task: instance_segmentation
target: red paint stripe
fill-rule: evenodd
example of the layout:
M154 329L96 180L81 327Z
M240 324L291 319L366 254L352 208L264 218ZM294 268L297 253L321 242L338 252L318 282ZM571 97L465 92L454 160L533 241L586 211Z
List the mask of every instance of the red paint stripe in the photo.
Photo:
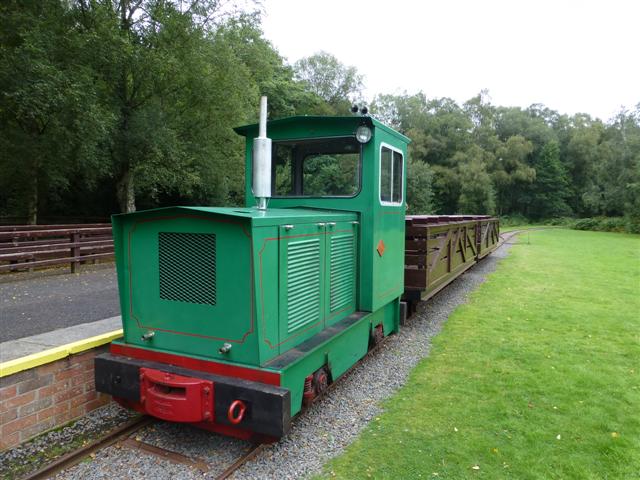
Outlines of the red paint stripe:
M125 356L137 359L153 361L172 365L199 371L248 380L255 381L276 386L280 386L280 374L278 373L226 364L184 356L149 350L130 346L112 343L110 350L112 354Z

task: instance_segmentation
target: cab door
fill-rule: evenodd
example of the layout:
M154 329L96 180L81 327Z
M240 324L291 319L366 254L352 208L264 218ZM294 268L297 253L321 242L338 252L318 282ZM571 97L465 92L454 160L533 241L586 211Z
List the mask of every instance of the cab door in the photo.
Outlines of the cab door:
M325 301L324 313L326 326L336 323L356 310L357 270L357 236L358 222L349 221L341 222L327 222L326 227L327 233L326 237L325 284Z

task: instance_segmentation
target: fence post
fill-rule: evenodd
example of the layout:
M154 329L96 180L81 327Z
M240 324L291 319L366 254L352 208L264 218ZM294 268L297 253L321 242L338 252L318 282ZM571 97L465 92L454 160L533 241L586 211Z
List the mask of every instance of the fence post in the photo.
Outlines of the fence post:
M80 244L79 246L80 237L79 233L75 232L71 234L71 241L74 245L71 249L71 254L74 259L71 263L71 273L76 273L80 263L79 256L80 258Z

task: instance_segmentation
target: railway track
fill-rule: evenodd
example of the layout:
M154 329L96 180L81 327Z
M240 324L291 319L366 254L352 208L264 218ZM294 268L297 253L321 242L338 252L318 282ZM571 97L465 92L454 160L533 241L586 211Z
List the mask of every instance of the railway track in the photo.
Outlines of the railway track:
M122 438L132 434L148 425L152 423L152 419L148 417L139 417L118 427L96 440L82 447L68 453L59 458L53 462L48 464L24 477L23 480L38 480L50 478L61 471L78 463L91 454L112 445Z
M154 424L156 420L150 417L142 416L115 429L98 439L67 454L22 478L22 480L39 480L51 478L65 470L70 468L99 451L116 444L123 448L132 449L141 454L157 456L170 462L188 466L198 470L205 474L211 471L211 467L204 459L194 458L143 441L135 436L136 432ZM228 478L246 462L255 457L264 448L265 444L249 444L244 452L215 477L218 480L223 480Z
M84 446L61 457L55 461L28 475L22 480L37 480L50 478L80 462L92 454L115 444L119 444L124 448L134 449L142 454L155 456L171 462L185 465L198 470L205 474L211 471L211 467L205 459L194 458L145 442L134 436L135 433L157 421L150 417L142 416L109 432L104 436ZM244 464L255 457L265 448L266 444L249 444L245 451L215 477L219 480L227 479ZM545 227L533 227L506 232L500 235L498 247L510 241L516 235L527 231L536 230ZM384 340L375 346L358 362L351 367L345 374L346 377L357 367L378 351L384 343ZM336 383L332 382L325 391L316 400L323 398L332 391Z
M499 236L500 239L496 248L497 248L504 244L509 244L511 239L516 235L533 231L550 229L557 228L563 228L558 226L540 226L538 227L528 227L520 229L502 233Z
M41 480L51 478L64 470L68 469L95 453L116 444L124 448L133 449L142 454L155 456L174 463L185 465L198 470L205 474L211 472L211 467L206 460L192 457L148 443L133 435L145 427L153 425L157 420L147 416L141 416L109 432L100 438L67 454L22 478L22 480ZM246 450L222 471L216 476L216 480L223 480L228 478L243 465L255 457L265 448L268 444L249 444ZM381 342L371 348L362 359L345 372L345 376L349 375L354 369L379 350L385 342L386 336ZM323 393L314 399L313 403L327 396L334 388L337 383L333 381ZM305 407L294 419L296 419L310 407Z
M502 245L509 242L515 235L523 232L525 230L515 230L509 232L503 233L502 232L499 236L498 248Z

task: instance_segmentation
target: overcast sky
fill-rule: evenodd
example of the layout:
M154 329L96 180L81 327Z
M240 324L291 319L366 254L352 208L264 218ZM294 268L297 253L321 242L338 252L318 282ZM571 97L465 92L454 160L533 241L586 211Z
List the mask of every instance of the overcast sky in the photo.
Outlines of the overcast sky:
M263 23L265 35L290 63L321 50L334 54L343 64L355 66L365 77L366 94L369 99L376 93L414 93L421 90L429 97L450 97L461 103L487 88L493 104L524 107L539 102L563 113L585 112L607 120L623 105L630 108L640 102L640 0L442 0L438 1L400 0L385 1L317 0L262 0L265 12Z

